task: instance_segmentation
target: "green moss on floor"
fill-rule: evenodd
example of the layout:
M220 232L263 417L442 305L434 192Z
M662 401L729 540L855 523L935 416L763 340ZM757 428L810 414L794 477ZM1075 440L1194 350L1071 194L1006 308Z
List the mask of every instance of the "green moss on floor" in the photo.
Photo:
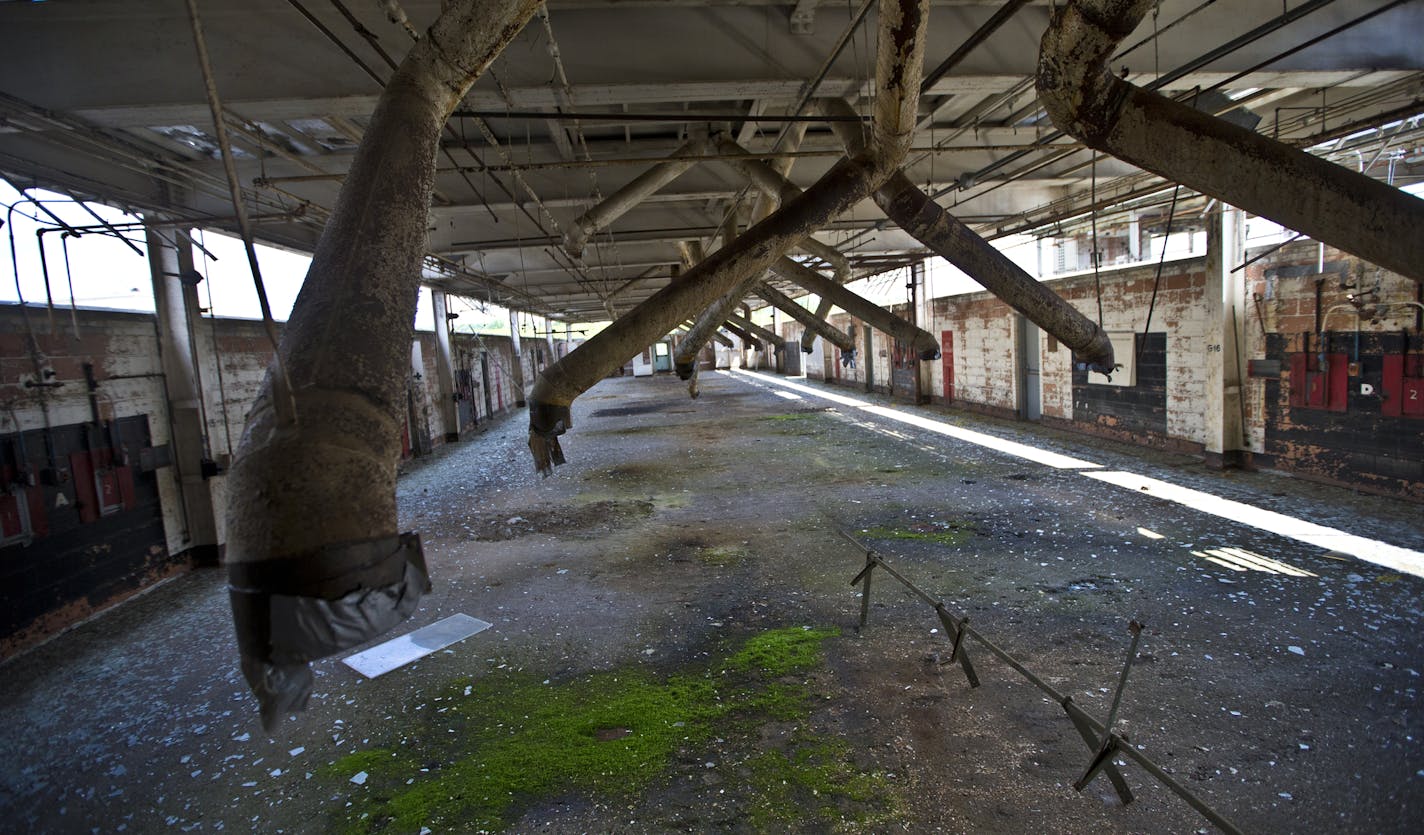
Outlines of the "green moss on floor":
M838 632L833 629L792 628L769 631L756 636L747 641L744 646L729 658L727 664L731 669L743 671L754 671L773 676L785 675L799 669L804 669L820 661L822 641Z
M862 771L854 764L854 752L844 740L799 739L786 751L775 750L762 752L747 762L755 789L749 810L750 823L757 832L839 830L874 831L891 823L898 815L899 804L883 773Z
M406 744L419 748L419 754L384 747L346 756L325 773L344 781L360 770L370 774L364 791L353 792L353 804L339 825L359 831L416 831L425 826L436 830L495 831L509 824L523 810L543 800L574 794L595 799L636 796L668 772L676 754L703 750L715 735L741 734L750 740L766 722L805 723L810 716L811 694L804 675L824 663L823 642L839 634L835 628L793 627L762 632L698 669L661 677L640 669L623 669L556 684L512 673L455 682L443 691L423 728L407 730ZM824 799L811 804L825 820L859 820L882 807L879 802L860 810L881 778L853 770L843 752L806 744L791 753L758 752L740 772L757 819L774 822L803 813L808 797Z
M879 526L860 530L860 534L865 538L885 540L903 540L931 542L946 546L956 546L965 542L973 534L973 529L966 523L944 521L915 524L904 528L894 528L886 526Z
M750 555L746 547L736 546L710 546L698 550L698 559L706 565L714 567L728 567L742 563Z

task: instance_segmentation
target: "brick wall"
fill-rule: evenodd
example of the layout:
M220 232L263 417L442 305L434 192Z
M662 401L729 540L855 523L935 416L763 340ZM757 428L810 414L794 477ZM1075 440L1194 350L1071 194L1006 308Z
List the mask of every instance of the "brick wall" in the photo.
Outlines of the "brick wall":
M1280 363L1280 376L1249 379L1247 406L1252 448L1259 463L1313 478L1424 501L1424 413L1409 415L1385 379L1386 365L1413 366L1424 379L1424 347L1419 308L1408 303L1424 300L1418 284L1327 247L1303 242L1286 247L1247 268L1247 292L1251 308L1243 325L1250 356ZM1291 362L1304 365L1307 372L1317 368L1321 350L1327 355L1326 374L1291 377ZM1312 405L1302 384L1311 379L1325 388L1323 401ZM1350 296L1361 298L1363 317L1357 317ZM1330 355L1341 357L1332 369Z
M170 439L168 407L155 317L151 314L88 310L78 312L78 336L67 312L57 311L53 321L43 307L0 306L0 517L13 537L0 546L0 657L8 656L187 567L184 512L174 470L163 457ZM226 467L240 443L243 424L262 384L273 352L261 322L204 318L193 326L209 456L221 470L206 482L213 498L219 543L225 541ZM484 337L482 343L466 337L460 344L474 365L473 388L466 402L467 427L513 407L515 392L509 376L512 349L509 337ZM417 333L421 367L412 367L409 411L414 432L428 439L425 450L444 442L434 334ZM489 355L491 404L486 406L481 389L480 354ZM525 342L525 385L533 383L535 357ZM89 364L96 384L92 406L84 365ZM17 534L26 520L32 529L27 537ZM30 349L28 332L33 332L36 351Z

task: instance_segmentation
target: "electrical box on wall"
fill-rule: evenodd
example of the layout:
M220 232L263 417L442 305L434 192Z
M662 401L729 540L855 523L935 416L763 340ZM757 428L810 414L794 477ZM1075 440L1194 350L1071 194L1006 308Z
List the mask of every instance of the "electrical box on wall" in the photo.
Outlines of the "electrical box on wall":
M1347 411L1349 377L1348 373L1349 365L1347 354L1342 353L1325 354L1322 365L1320 355L1312 353L1299 353L1290 356L1290 406L1297 408L1311 408L1339 412Z
M1382 400L1381 410L1384 415L1424 418L1424 356L1417 354L1391 354L1383 357L1381 394Z
M1099 385L1126 386L1135 386L1137 382L1136 355L1136 333L1132 331L1125 332L1108 332L1117 368L1110 377L1090 370L1087 375L1088 383Z

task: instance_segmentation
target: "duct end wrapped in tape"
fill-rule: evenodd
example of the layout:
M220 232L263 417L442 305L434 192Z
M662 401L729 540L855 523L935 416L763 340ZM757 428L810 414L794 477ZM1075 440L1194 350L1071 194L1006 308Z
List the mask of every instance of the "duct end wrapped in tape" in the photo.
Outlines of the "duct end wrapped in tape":
M528 443L538 472L545 477L551 474L553 467L566 463L558 437L565 433L572 424L570 406L544 403L530 397L528 403L530 419L529 438Z
M409 533L329 546L314 554L229 565L230 593L244 675L259 700L263 725L270 731L285 714L304 709L311 692L312 676L308 662L357 646L385 632L411 615L422 595L431 589L418 534Z

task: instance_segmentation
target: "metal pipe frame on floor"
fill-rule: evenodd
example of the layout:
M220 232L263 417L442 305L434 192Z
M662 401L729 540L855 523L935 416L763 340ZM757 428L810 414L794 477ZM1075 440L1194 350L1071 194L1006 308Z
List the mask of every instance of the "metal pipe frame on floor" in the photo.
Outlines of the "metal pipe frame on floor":
M1154 4L1153 0L1070 0L1054 14L1041 43L1036 83L1040 99L1056 126L1091 147L1237 207L1269 219L1424 284L1424 201L1389 185L1114 77L1108 64L1119 43L1135 30Z
M711 302L753 276L760 276L791 247L874 192L904 161L915 131L929 0L880 0L877 41L875 117L873 137L866 152L842 159L805 192L661 290L541 373L530 395L530 447L536 470L546 475L565 460L558 439L572 425L570 407L575 398L688 315L705 309Z

